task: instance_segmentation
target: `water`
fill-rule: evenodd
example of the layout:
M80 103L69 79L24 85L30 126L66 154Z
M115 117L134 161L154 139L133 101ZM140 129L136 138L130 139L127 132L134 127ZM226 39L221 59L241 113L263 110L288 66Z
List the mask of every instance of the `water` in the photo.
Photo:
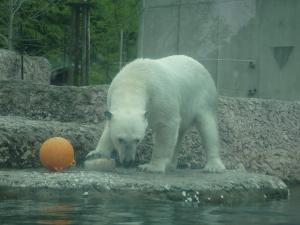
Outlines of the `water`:
M115 224L126 225L146 225L150 224L165 225L194 225L198 224L205 225L242 225L254 224L273 225L300 225L300 219L299 211L300 207L300 187L291 188L290 198L287 200L262 202L258 203L246 203L231 205L202 205L196 206L166 201L152 200L145 198L127 196L123 194L104 195L100 193L89 194L88 196L84 196L82 192L47 193L38 195L33 191L29 193L22 191L16 191L12 190L0 191L0 225L13 224L74 224L87 225L96 224L111 225Z

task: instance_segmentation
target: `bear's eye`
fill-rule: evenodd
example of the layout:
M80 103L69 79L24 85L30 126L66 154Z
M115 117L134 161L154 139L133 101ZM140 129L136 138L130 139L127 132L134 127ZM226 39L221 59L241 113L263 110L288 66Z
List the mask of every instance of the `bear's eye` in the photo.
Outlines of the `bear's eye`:
M118 138L118 142L121 144L125 143L125 140L122 138Z

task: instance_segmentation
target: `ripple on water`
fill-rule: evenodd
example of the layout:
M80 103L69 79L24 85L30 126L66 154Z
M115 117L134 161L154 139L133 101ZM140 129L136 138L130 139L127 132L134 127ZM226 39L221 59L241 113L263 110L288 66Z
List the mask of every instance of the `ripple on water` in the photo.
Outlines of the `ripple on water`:
M253 225L259 224L263 221L264 225L278 224L287 225L300 224L300 216L298 213L300 206L300 186L291 189L290 200L272 201L268 201L256 203L249 203L230 205L204 205L177 203L166 201L152 200L139 197L133 198L122 195L105 195L102 193L90 193L86 196L82 195L83 191L79 193L59 194L48 193L43 196L37 196L33 193L29 194L18 192L12 190L0 192L0 225L13 224L78 224L82 225L99 224L147 225L148 224L179 225L183 224L188 225L200 224L204 225L213 224L217 225L234 224Z

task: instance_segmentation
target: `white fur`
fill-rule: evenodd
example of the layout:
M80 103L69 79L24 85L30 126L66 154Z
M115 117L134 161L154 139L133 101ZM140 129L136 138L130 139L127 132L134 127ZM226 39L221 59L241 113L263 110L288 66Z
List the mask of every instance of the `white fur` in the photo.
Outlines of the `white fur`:
M110 87L108 93L108 108L112 115L112 119L108 120L104 131L97 147L95 151L90 152L89 155L99 153L106 156L110 155L114 148L122 155L121 158L125 159L128 154L135 154L135 144L133 147L133 141L144 137L147 124L152 128L154 135L154 147L151 160L149 164L141 165L139 168L146 171L155 172L164 172L168 169L177 167L177 154L179 150L181 140L186 130L194 124L202 135L207 153L207 162L205 170L213 172L225 170L225 168L219 156L219 145L216 112L216 105L217 95L215 85L208 71L199 63L190 57L179 55L154 60L150 59L138 59L127 65L117 74ZM126 140L127 151L118 141L120 136ZM129 151L129 144L133 150ZM146 111L148 116L144 118Z

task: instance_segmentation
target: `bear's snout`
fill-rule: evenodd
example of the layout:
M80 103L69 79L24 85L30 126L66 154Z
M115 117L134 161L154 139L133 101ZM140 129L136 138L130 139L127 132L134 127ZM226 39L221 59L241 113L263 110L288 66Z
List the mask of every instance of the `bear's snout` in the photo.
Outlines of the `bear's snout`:
M120 157L120 153L121 152L114 151L114 154L112 154L112 158L116 160L117 166L119 166L127 168L134 167L136 164L135 157L131 157L127 155L127 156L125 155L121 155L124 157ZM121 153L122 154L122 151Z

